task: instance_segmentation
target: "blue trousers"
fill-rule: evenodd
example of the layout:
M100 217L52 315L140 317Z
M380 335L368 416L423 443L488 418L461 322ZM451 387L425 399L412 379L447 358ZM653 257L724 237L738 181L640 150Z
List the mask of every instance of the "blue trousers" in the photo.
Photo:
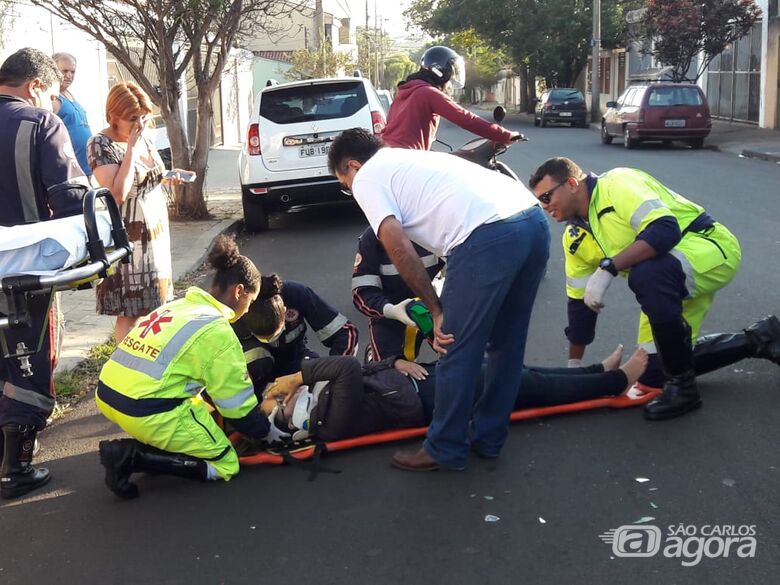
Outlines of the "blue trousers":
M465 467L470 447L487 456L497 456L508 434L509 419L521 382L525 345L534 300L548 260L550 239L549 225L540 207L533 207L504 220L479 227L448 256L447 275L441 299L444 314L443 331L454 335L455 340L437 363L434 413L423 448L443 467L457 468ZM484 392L476 402L474 398L484 355L486 362Z

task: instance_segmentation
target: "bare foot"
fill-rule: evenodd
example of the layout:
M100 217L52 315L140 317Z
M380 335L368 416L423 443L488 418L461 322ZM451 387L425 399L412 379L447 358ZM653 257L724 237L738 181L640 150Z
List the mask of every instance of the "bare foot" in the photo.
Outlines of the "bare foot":
M630 387L634 384L646 369L648 362L648 355L645 349L638 348L626 362L620 366L628 380L627 386Z
M612 370L617 369L620 365L622 358L624 346L620 343L615 350L606 359L601 362L605 372Z

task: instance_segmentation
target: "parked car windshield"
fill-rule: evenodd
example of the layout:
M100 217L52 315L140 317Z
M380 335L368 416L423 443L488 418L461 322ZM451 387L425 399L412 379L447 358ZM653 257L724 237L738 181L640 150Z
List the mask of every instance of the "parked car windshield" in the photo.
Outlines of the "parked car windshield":
M584 101L583 95L577 89L555 89L550 92L549 100L556 104L566 101Z
M681 86L682 87L664 87L652 88L650 96L648 98L648 106L668 107L673 106L699 106L703 105L703 100L701 95L697 88Z
M262 93L259 115L277 124L286 124L348 117L353 115L368 103L362 81L292 87L276 89Z

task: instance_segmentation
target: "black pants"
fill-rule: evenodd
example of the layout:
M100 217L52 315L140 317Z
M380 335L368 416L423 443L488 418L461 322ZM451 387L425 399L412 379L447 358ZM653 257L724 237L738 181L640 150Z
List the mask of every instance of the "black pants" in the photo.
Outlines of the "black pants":
M515 400L514 410L551 406L583 401L608 396L614 396L623 392L626 388L628 380L622 370L618 369L605 372L601 364L595 364L587 367L577 368L557 368L523 367L521 389ZM430 422L433 410L436 374L435 364L424 364L429 374L425 380L417 382L420 397L422 401L426 423ZM481 380L475 399L479 400L482 390Z
M32 370L32 376L26 376L19 358L0 358L0 425L34 425L39 431L45 427L47 419L54 407L54 394L53 373L59 341L59 326L56 299L49 310L48 305L49 298L44 295L37 295L30 301L28 307L32 321L32 327L19 329L7 329L3 332L10 352L15 352L17 343L23 342L29 350L35 349L43 331L43 342L40 350L28 357Z
M371 361L380 361L391 356L402 356L406 359L412 361L417 357L424 337L418 330L413 341L408 348L406 343L407 325L392 319L382 318L384 319L371 319L369 326L369 345L371 352Z

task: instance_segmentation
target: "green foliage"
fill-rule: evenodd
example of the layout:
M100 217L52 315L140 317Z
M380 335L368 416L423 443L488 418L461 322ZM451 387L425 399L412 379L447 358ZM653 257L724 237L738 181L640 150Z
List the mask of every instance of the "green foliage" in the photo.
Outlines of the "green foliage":
M305 79L334 77L340 74L344 74L346 70L352 68L353 64L349 55L344 53L334 52L330 43L323 43L319 50L305 49L294 51L291 57L292 61L291 67L285 74L286 78L292 80L301 80Z
M587 61L592 33L592 1L584 0L415 0L404 15L427 32L434 35L460 33L471 30L491 48L503 51L507 59L518 65L527 65L533 74L545 77L550 85L572 85ZM622 45L625 34L623 3L619 0L602 0L602 44L606 47Z
M672 67L673 81L696 81L704 72L712 59L723 51L726 46L747 34L762 14L754 0L647 0L642 30L645 37L655 39L651 52L658 61ZM701 52L704 56L695 71L691 71L692 60Z
M72 397L85 394L89 390L95 387L102 367L116 348L114 341L110 341L94 346L90 349L86 358L73 369L55 375L54 380L58 397Z
M356 36L358 51L358 58L356 66L361 72L363 76L367 78L378 88L393 88L396 83L389 83L386 69L389 57L384 58L385 75L382 77L382 56L390 54L392 42L389 36L381 30L372 27L367 28L358 26L356 30ZM397 68L396 62L393 69ZM390 81L394 81L391 76Z
M410 59L409 55L405 53L395 53L386 58L384 64L384 87L389 89L395 87L409 75L417 71L418 65Z
M450 35L448 45L462 55L466 61L466 85L464 89L468 92L472 87L493 85L499 78L500 71L505 68L508 60L505 53L502 49L492 47L480 37L474 29L469 29Z

